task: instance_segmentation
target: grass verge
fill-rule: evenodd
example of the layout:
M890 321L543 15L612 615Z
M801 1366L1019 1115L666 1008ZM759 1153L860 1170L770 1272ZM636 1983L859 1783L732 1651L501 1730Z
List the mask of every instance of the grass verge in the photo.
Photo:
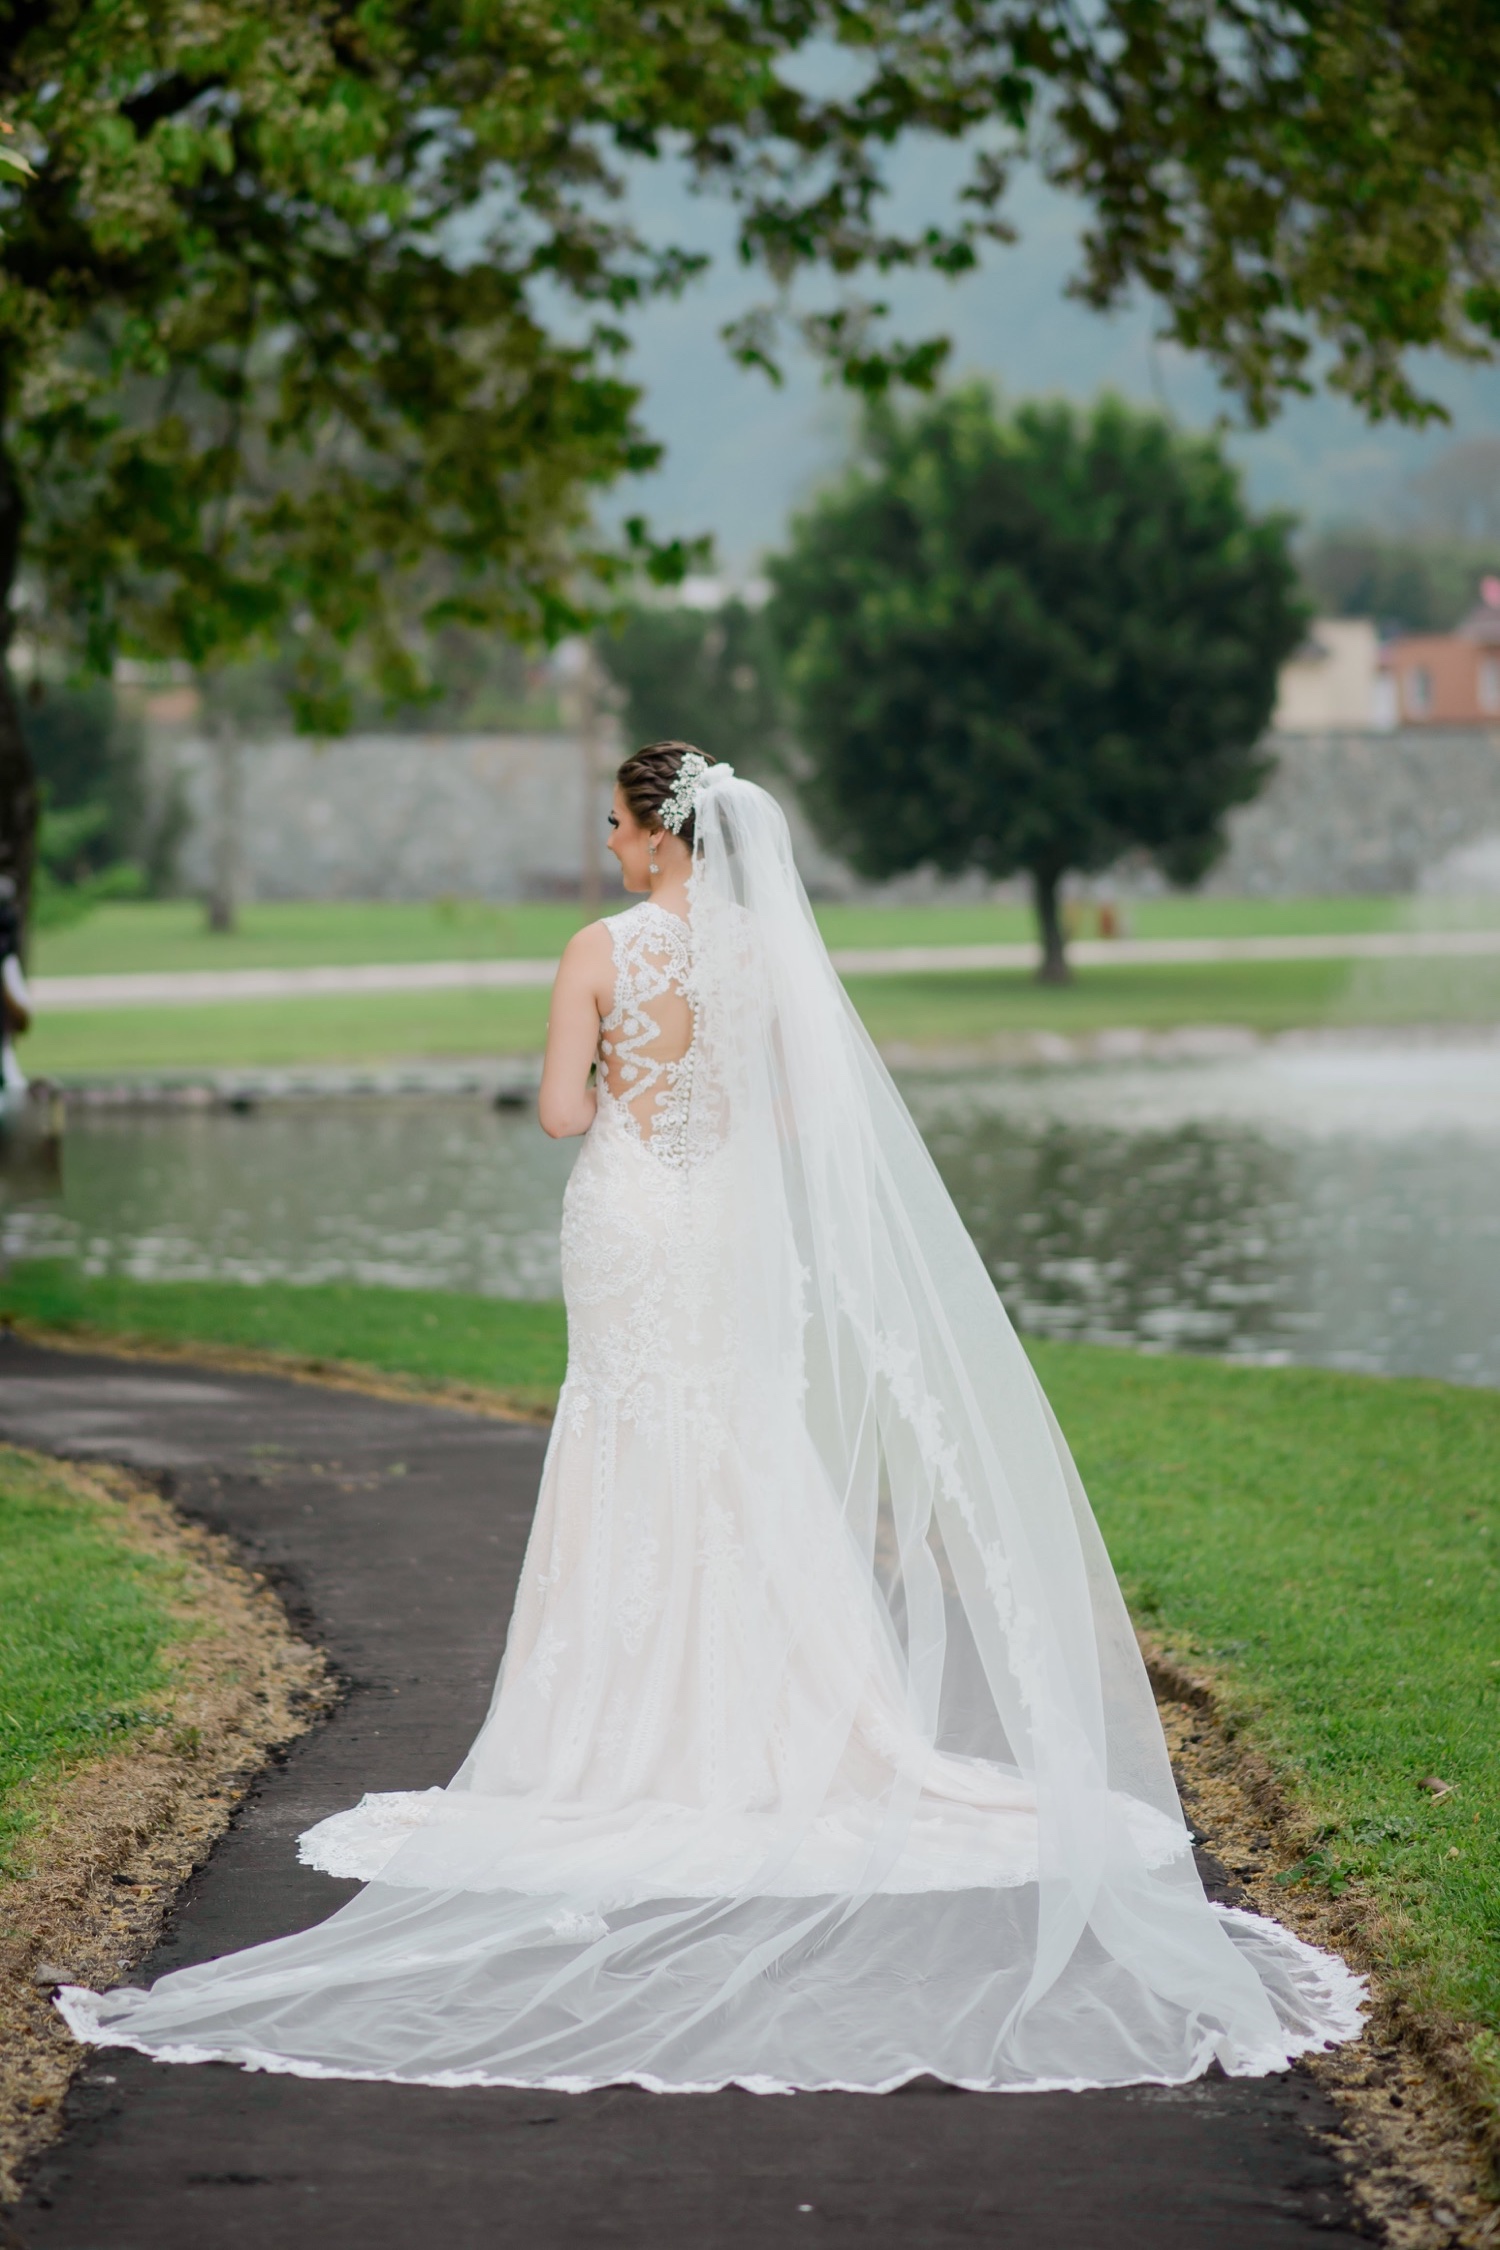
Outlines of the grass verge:
M1493 1023L1500 1019L1500 958L1365 962L1303 961L1108 967L1081 972L1066 988L1043 987L1026 973L945 972L906 977L850 978L847 987L871 1035L882 1045L924 1048L975 1046L1016 1034L1084 1035L1121 1028L1161 1031L1189 1025L1239 1026L1265 1033L1330 1023L1376 1027L1445 1023Z
M1085 1035L1116 1028L1163 1030L1185 1025L1237 1025L1265 1032L1326 1023L1383 1026L1441 1023L1493 1024L1500 1019L1500 957L1359 962L1316 961L1109 967L1087 971L1065 989L1040 987L1027 972L957 972L849 979L849 992L876 1042L909 1050L967 1048L1039 1032ZM24 1048L29 1071L64 1079L107 1072L365 1064L539 1052L544 1040L549 995L542 989L327 996L270 1002L70 1012L41 1017Z
M1032 1354L1076 1451L1135 1617L1174 1659L1211 1679L1215 1706L1230 1734L1269 1763L1297 1812L1302 1847L1294 1865L1277 1870L1282 1893L1360 1909L1364 1946L1386 1989L1412 2016L1455 2025L1474 2100L1500 2121L1500 1773L1493 1753L1500 1705L1500 1396L1442 1385L1035 1344Z
M316 1374L342 1367L363 1368L426 1388L479 1388L525 1414L550 1410L565 1368L566 1332L562 1306L429 1291L370 1288L349 1284L246 1286L226 1281L141 1283L118 1277L85 1278L69 1263L40 1261L16 1266L0 1287L0 1314L64 1333L106 1335L149 1346L213 1346L281 1356Z
M84 1472L6 1448L0 1452L0 1845L0 2202L16 2195L21 2167L60 2126L64 2092L82 2056L46 1996L58 1980L114 1984L149 1952L176 1890L223 1830L249 1779L273 1750L303 1731L328 1697L323 1659L291 1633L275 1596L235 1562L226 1543L179 1521L152 1490L117 1471Z
M116 1072L370 1065L409 1060L482 1057L541 1052L545 1037L549 995L545 989L506 991L461 989L433 992L309 997L287 1000L43 1014L24 1044L27 1073L64 1079Z
M166 1651L182 1630L173 1608L177 1576L164 1556L122 1542L116 1514L102 1495L91 1495L61 1469L0 1448L0 1541L5 1589L4 1620L0 1628L0 1880L14 1873L16 1846L34 1820L38 1794L65 1769L161 1722L159 1699L168 1685Z
M254 903L243 910L235 933L210 933L201 905L191 900L113 902L98 907L81 923L38 933L35 966L41 973L61 975L242 967L283 967L438 959L553 956L593 910L567 903L516 903L447 899L426 902L311 901ZM1237 936L1259 934L1340 934L1401 928L1412 920L1412 901L1371 896L1275 900L1183 896L1136 902L1129 907L1129 927L1138 936ZM942 903L906 906L824 905L817 912L829 944L852 946L1022 942L1034 934L1034 918L1022 905ZM1442 916L1467 922L1485 917L1485 902L1421 902L1424 924ZM1085 911L1079 929L1087 935L1094 923ZM629 904L619 896L605 906Z

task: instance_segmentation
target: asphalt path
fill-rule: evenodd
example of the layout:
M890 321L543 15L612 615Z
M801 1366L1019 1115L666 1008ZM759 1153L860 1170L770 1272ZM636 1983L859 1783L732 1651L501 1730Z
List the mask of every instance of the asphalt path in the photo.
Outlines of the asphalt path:
M521 958L181 971L126 972L32 978L29 988L39 1012L48 1013L456 989L512 989L550 987L558 965L555 959ZM1500 929L1451 930L1071 941L1069 958L1080 967L1162 966L1333 960L1492 957L1500 953ZM833 950L833 964L842 976L922 974L1032 969L1040 958L1034 941L957 946L923 946Z
M889 2096L654 2096L628 2087L575 2097L497 2089L442 2090L257 2076L225 2066L166 2066L113 2048L96 2052L70 2099L69 2126L0 2230L4 2250L593 2250L779 2250L791 2243L869 2250L1313 2250L1362 2241L1325 2145L1332 2109L1308 2075L1071 2095L971 2096L930 2084ZM256 1785L233 1828L185 1892L147 1976L316 1923L353 1888L296 1865L296 1833L361 1794L446 1781L484 1716L534 1499L544 1439L536 1428L280 1380L44 1350L11 1339L0 1345L0 1437L41 1451L127 1463L150 1474L184 1513L229 1534L279 1586L296 1621L322 1642L351 1685L335 1714Z

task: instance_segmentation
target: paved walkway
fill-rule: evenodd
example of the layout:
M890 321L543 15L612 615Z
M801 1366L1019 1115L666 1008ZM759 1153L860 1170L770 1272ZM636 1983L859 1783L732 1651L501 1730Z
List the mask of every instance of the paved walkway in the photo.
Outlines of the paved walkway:
M142 1007L197 1006L222 1002L463 989L550 988L558 964L552 959L491 960L145 973L33 978L31 987L39 1013ZM1500 929L1228 938L1076 940L1069 947L1070 960L1083 967L1500 956ZM1028 969L1037 965L1037 946L1029 942L966 946L835 950L832 957L841 975L893 975Z
M122 2050L100 2050L72 2098L69 2127L0 2237L10 2250L592 2250L783 2250L792 2243L875 2250L1354 2250L1358 2240L1333 2164L1315 2137L1331 2109L1305 2075L1085 2095L971 2096L931 2086L895 2096L657 2097L630 2088L582 2096L346 2084L158 2065ZM452 1772L484 1714L530 1515L544 1438L536 1429L275 1380L44 1351L12 1340L0 1345L0 1436L66 1456L127 1461L159 1477L183 1511L233 1535L280 1586L295 1616L325 1643L353 1686L337 1713L262 1782L206 1869L190 1883L150 1975L315 1922L351 1888L296 1866L295 1833L364 1790L421 1787Z

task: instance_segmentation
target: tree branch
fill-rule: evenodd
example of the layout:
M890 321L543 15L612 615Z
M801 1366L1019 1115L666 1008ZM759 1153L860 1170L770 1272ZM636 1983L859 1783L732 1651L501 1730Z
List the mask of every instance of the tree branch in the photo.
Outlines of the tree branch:
M186 110L207 91L223 88L227 80L219 70L199 75L178 71L167 76L138 95L119 104L119 112L133 127L139 139L145 139L157 124Z

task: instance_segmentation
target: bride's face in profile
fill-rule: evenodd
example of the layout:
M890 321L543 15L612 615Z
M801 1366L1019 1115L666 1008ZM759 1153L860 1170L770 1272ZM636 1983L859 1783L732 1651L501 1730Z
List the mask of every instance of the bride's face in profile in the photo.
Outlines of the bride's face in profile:
M609 820L608 848L620 864L624 890L633 893L648 893L651 887L648 864L651 853L652 832L638 823L618 786L614 792Z

